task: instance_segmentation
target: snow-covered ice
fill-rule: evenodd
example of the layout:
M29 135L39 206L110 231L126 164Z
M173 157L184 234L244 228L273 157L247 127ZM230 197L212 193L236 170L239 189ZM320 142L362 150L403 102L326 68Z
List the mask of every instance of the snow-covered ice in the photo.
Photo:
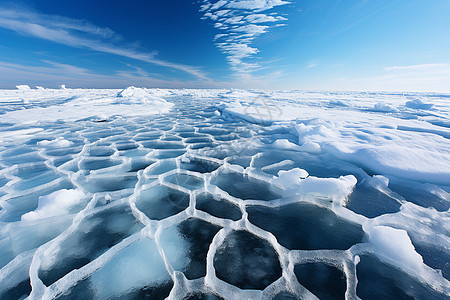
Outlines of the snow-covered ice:
M121 90L71 89L62 85L59 90L18 85L16 90L0 90L0 299L143 299L313 299L317 298L376 299L414 298L419 299L445 299L450 297L450 143L450 95L418 93L379 93L239 90L150 89L131 87Z
M29 212L21 216L21 220L25 220L26 221L39 219L68 214L71 208L81 204L84 197L84 193L78 190L73 190L62 189L45 196L40 196L38 201L38 206L36 210Z
M167 112L173 105L153 93L140 88L130 87L124 90L99 90L67 89L63 84L60 90L34 90L21 88L18 92L12 91L7 93L0 101L17 101L17 99L24 99L28 105L5 111L5 113L2 117L2 122L16 123L21 122L50 121L75 121L90 118L99 120L103 120L115 116L136 116L157 114Z

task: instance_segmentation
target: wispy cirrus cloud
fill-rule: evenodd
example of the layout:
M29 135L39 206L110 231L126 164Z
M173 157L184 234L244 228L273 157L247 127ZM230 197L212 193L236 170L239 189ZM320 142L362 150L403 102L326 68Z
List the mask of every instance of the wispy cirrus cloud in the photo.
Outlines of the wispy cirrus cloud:
M372 76L348 77L334 79L335 86L329 86L325 88L338 90L383 91L410 92L435 92L450 93L450 63L426 63L424 64L387 66L379 70L379 74ZM324 89L324 87L318 87L318 89Z
M443 74L450 74L450 64L444 63L434 63L432 64L421 64L402 66L393 66L385 67L384 70L390 72L401 72L420 73L421 75L428 74L428 75L433 74L433 75L445 73Z
M71 88L77 87L84 88L123 88L132 85L150 87L173 88L188 87L195 88L218 87L224 87L227 83L214 82L208 83L198 80L184 81L168 79L162 79L146 72L146 71L136 66L128 65L121 70L118 70L111 74L100 74L88 69L52 61L42 60L38 66L34 66L0 61L0 88L14 88L18 84L26 84L32 87L37 85L45 87L55 88L63 84Z
M170 62L156 58L156 52L142 52L131 46L128 47L118 46L117 42L123 39L122 37L110 29L96 26L86 21L50 15L40 14L35 12L24 10L19 10L0 7L0 27L14 31L23 34L65 45L77 48L89 49L100 52L112 54L137 60L185 72L192 75L201 80L211 81L200 68L192 66Z
M276 7L288 4L289 2L281 0L220 0L216 1L204 0L199 10L203 13L203 19L208 19L214 22L214 27L222 31L215 36L216 45L221 51L227 55L227 59L233 71L239 75L247 77L255 70L259 68L259 64L252 62L248 62L250 58L256 55L260 51L256 47L251 46L255 38L267 32L270 28L283 25L282 22L288 20L277 12L269 11Z

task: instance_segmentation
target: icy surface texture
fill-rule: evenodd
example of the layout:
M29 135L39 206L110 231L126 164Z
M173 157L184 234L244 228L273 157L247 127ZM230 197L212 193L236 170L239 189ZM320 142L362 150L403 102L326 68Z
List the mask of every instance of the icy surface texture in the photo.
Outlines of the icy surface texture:
M19 85L17 90L0 92L0 299L230 299L445 299L450 297L450 211L449 96L432 94L326 93L291 91L170 90L130 88L124 90L34 89Z

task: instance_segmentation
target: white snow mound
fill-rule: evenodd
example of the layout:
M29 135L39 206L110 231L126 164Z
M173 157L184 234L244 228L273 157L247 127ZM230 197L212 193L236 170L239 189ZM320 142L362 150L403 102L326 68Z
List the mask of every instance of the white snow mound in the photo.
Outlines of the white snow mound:
M69 147L73 145L73 142L66 140L62 137L59 137L59 138L52 140L44 140L37 143L38 146L46 147L51 148L62 148Z

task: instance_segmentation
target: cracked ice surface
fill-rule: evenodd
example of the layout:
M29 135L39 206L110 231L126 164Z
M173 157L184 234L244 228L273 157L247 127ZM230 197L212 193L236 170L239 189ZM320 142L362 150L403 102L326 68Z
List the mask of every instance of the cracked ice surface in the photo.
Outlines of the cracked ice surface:
M183 90L140 89L132 87L124 90L37 90L21 88L16 91L0 91L0 299L142 299L344 299L392 299L396 298L443 299L450 296L450 237L449 96L432 94L332 93L289 91Z

